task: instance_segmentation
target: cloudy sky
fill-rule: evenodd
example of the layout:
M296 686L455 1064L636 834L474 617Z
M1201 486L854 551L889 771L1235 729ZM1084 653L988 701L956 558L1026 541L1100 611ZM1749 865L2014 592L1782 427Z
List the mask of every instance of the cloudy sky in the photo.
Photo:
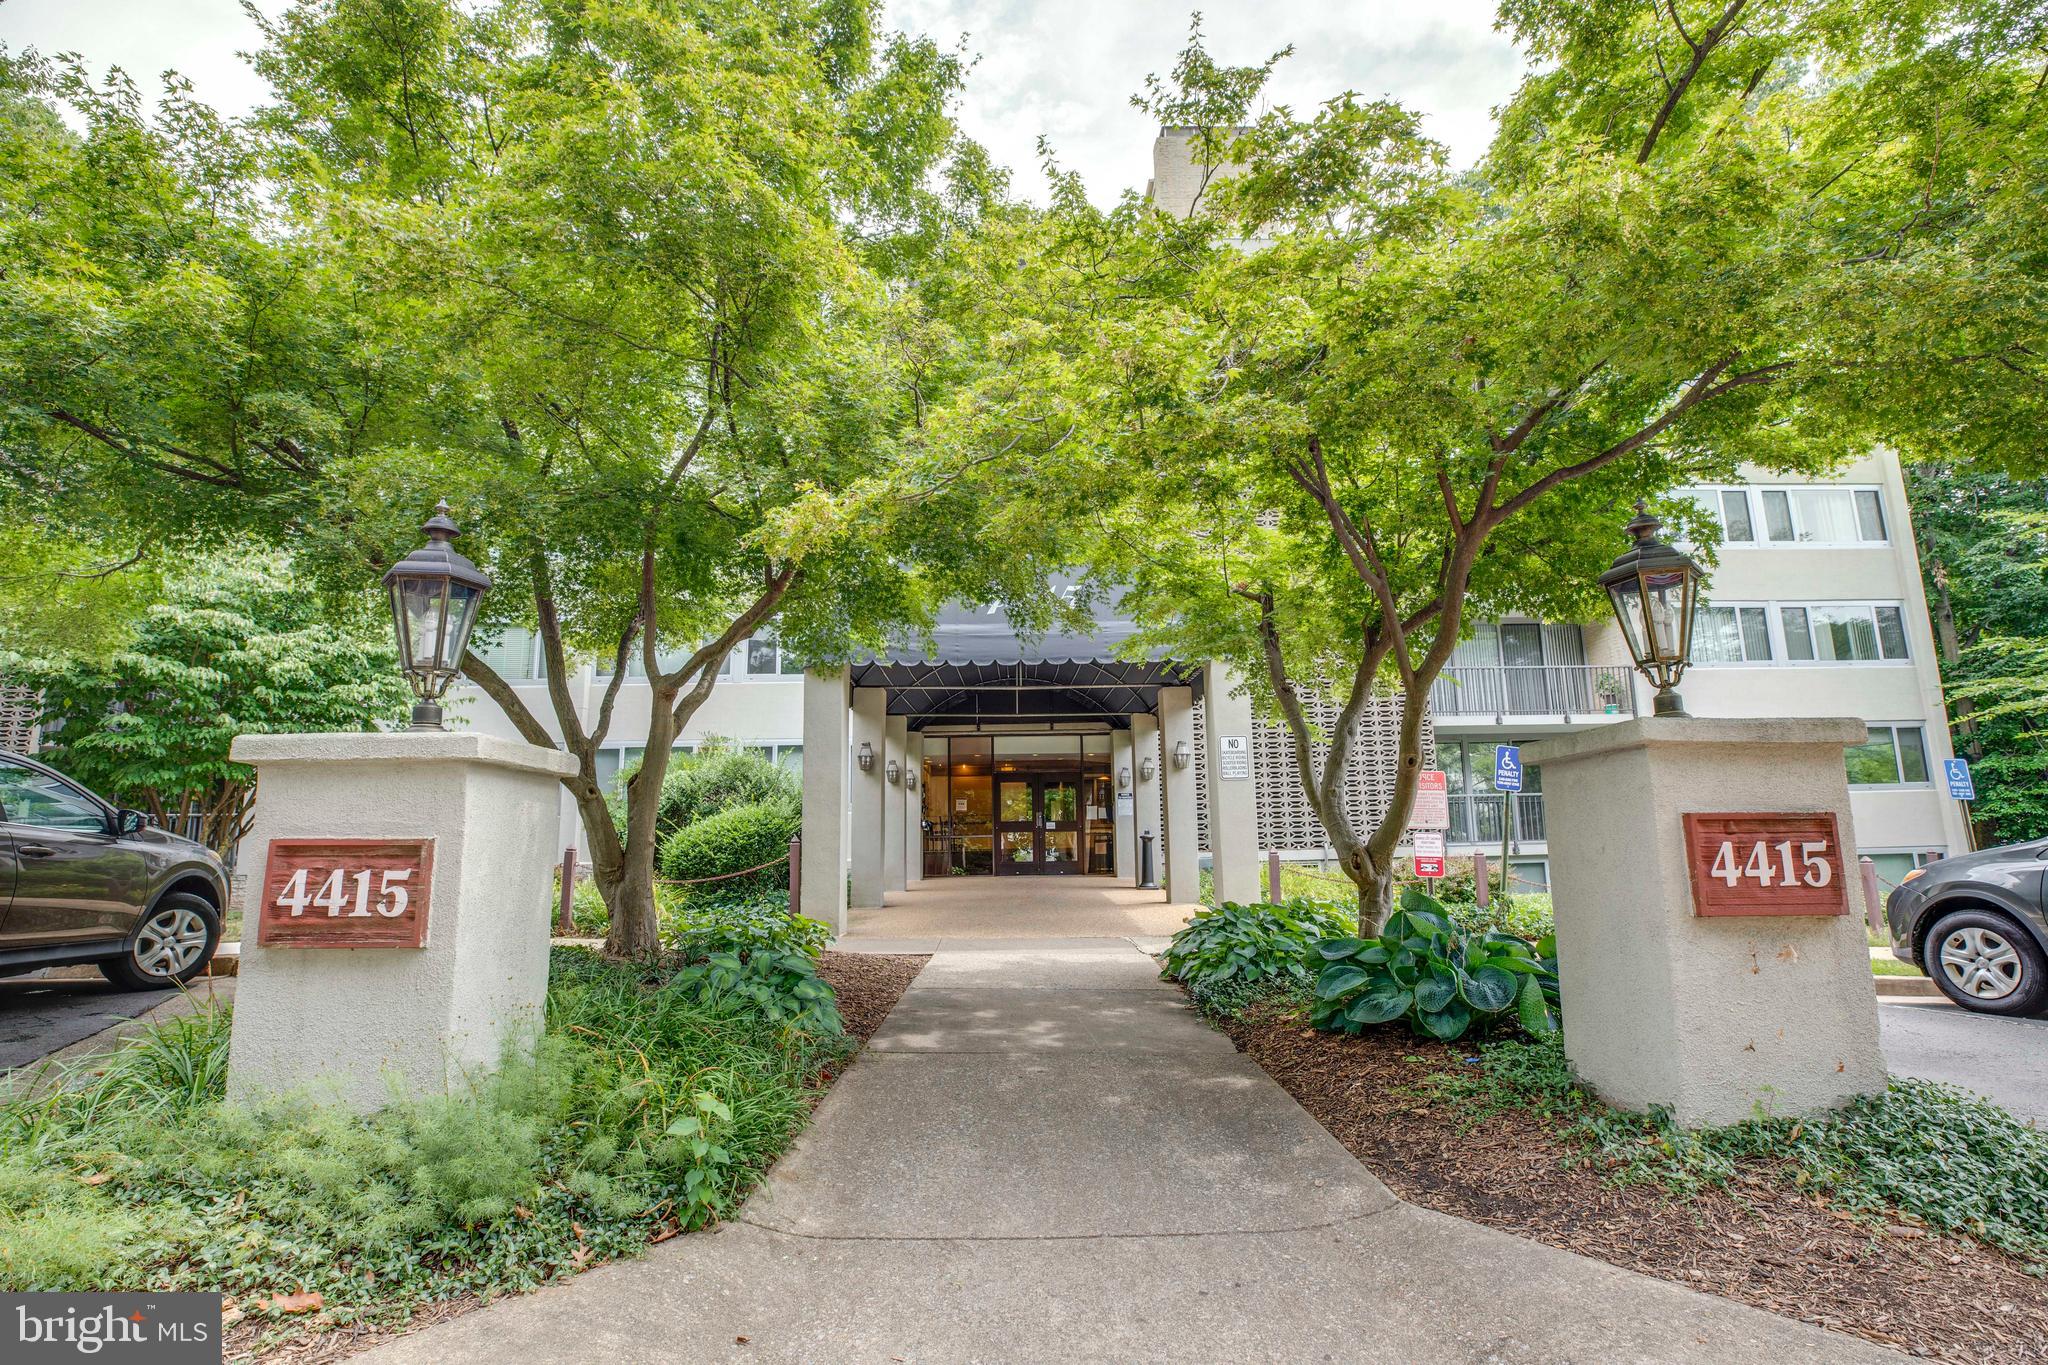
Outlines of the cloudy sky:
M1251 62L1288 43L1296 50L1277 75L1271 99L1303 108L1348 88L1367 96L1391 95L1425 112L1431 134L1448 143L1460 165L1476 159L1488 138L1491 109L1507 97L1521 71L1513 45L1492 29L1492 4L1462 0L1125 0L886 0L890 25L962 44L977 60L961 110L964 127L1018 172L1017 186L1035 198L1042 189L1034 146L1041 133L1052 141L1062 162L1080 171L1099 201L1145 183L1153 129L1127 101L1148 72L1164 72L1185 40L1189 12L1200 2L1212 53L1229 62ZM262 98L262 86L238 56L257 36L236 0L0 0L0 43L79 53L95 68L120 64L148 91L161 71L175 68L193 81L201 97L229 112L242 112ZM273 11L281 0L260 0Z

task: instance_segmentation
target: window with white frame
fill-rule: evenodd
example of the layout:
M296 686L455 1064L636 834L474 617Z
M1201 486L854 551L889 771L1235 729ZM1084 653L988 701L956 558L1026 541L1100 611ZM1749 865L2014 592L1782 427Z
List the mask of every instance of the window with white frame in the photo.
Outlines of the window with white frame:
M1710 487L1691 490L1694 498L1721 525L1724 546L1823 546L1846 547L1883 545L1889 540L1881 490L1876 486L1833 485L1815 486Z
M544 644L533 630L509 625L498 630L485 641L476 642L472 650L490 669L507 682L523 682L544 680L546 676Z
M803 670L800 664L782 650L774 632L761 632L736 647L728 665L729 675L738 678L784 678L800 676Z
M1696 665L1758 663L1768 663L1774 660L1768 607L1762 604L1720 603L1702 602L1696 609L1692 641L1692 662Z
M1779 604L1778 615L1787 661L1815 663L1859 663L1903 661L1909 657L1902 607L1898 604L1832 603Z
M1868 725L1868 738L1864 743L1846 750L1847 778L1851 786L1894 786L1927 785L1930 780L1923 726L1916 724L1879 723Z

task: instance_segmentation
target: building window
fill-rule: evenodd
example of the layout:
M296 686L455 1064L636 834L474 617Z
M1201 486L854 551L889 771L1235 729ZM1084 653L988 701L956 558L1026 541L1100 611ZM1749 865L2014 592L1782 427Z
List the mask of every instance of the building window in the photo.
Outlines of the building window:
M1829 486L1809 487L1772 486L1706 488L1693 491L1697 502L1720 522L1724 544L1751 545L1868 546L1886 544L1888 537L1881 492L1876 486ZM1756 532L1759 521L1762 529L1761 543Z
M1714 604L1703 603L1696 609L1692 659L1695 664L1769 663L1773 659L1768 610L1764 605Z
M522 627L512 626L501 628L489 642L476 644L473 650L486 666L507 682L526 682L546 679L545 652L541 641L535 632Z
M1871 724L1867 741L1846 751L1848 782L1858 786L1926 785L1929 781L1929 770L1922 727L1918 725Z
M1904 660L1909 657L1900 605L1813 603L1779 606L1787 659L1800 662L1867 662Z

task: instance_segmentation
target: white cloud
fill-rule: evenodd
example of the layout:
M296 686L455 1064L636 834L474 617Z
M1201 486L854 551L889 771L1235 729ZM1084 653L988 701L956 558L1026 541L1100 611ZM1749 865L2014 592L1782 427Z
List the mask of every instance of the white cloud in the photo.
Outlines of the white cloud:
M949 46L963 37L977 60L960 111L965 128L1015 171L1020 192L1042 194L1035 140L1045 135L1063 164L1081 173L1098 201L1146 183L1154 128L1128 101L1148 73L1167 71L1185 40L1193 0L885 0L888 26L925 33ZM1508 38L1492 30L1492 5L1475 0L1208 0L1203 10L1210 51L1220 60L1246 64L1290 43L1296 50L1277 72L1270 98L1302 109L1349 88L1371 98L1388 94L1426 113L1428 131L1451 147L1455 162L1468 165L1482 152L1491 131L1491 109L1507 98L1520 74L1520 60ZM50 51L77 50L95 70L119 64L149 93L167 68L191 78L201 97L230 113L246 112L263 98L262 84L236 54L256 44L258 34L235 0L0 0L0 42ZM273 12L283 0L263 0Z

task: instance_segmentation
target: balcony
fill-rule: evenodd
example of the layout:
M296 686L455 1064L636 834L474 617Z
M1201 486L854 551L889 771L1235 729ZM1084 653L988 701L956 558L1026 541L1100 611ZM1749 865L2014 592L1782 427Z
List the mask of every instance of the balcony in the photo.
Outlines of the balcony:
M1450 828L1446 832L1446 842L1453 845L1470 844L1497 850L1501 844L1505 794L1496 793L1453 794L1449 799ZM1543 800L1540 792L1515 793L1513 844L1517 846L1546 841Z
M1555 665L1547 666L1448 666L1431 689L1430 706L1437 717L1486 717L1503 724L1510 718L1553 718L1566 721L1598 716L1632 716L1637 715L1631 668L1619 665Z

